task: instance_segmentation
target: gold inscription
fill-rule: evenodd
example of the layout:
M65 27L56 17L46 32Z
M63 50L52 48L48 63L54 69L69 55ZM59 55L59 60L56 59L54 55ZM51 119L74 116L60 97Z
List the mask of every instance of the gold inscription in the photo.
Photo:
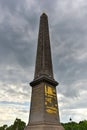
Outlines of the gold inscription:
M54 88L50 86L46 86L45 84L45 106L46 112L51 113L52 113L56 114L57 112L57 103L56 96L56 92L55 88Z

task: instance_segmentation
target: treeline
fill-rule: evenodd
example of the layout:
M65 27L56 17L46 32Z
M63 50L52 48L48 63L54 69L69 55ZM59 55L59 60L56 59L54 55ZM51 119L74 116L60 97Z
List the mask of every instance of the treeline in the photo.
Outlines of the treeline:
M85 121L81 121L78 123L71 121L73 122L63 123L62 124L65 129L66 130L87 130L87 120L83 120Z
M10 126L4 125L0 127L0 130L24 130L24 129L26 125L26 123L22 121L21 120L21 119L16 118L16 119L13 124L13 125Z
M62 123L62 124L65 129L66 130L87 130L87 120L83 120L85 121L81 121L78 123L72 121L67 123ZM16 118L16 119L13 124L13 125L10 126L4 125L0 127L0 130L24 130L24 129L26 125L26 123L22 121L21 120L21 119Z

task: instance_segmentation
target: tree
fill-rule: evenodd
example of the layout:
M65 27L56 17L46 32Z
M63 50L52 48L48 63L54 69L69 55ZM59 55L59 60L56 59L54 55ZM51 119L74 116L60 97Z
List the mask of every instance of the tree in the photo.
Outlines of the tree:
M87 130L87 121L85 119L84 121L80 121L79 124L79 130Z
M4 125L0 127L0 130L6 130L7 129L7 125Z
M67 122L69 123L64 123L63 125L65 129L66 130L79 130L79 126L78 123L74 122Z
M6 130L24 130L26 123L22 121L21 120L21 119L16 118L16 120L15 120L13 125L9 126ZM1 130L1 129L0 128L0 130Z

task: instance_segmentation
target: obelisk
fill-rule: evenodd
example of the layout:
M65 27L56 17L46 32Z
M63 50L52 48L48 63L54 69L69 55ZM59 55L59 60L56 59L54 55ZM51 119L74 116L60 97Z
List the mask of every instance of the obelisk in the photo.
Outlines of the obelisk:
M58 104L56 90L56 86L59 84L57 83L59 82L55 81L53 73L53 68L51 54L50 39L49 35L48 18L46 14L44 13L43 13L40 18L40 23L39 30L38 41L37 50L36 59L35 72L34 79L30 84L32 88L31 104L30 111L29 121L27 127L26 126L25 130L64 130L60 123L59 114Z

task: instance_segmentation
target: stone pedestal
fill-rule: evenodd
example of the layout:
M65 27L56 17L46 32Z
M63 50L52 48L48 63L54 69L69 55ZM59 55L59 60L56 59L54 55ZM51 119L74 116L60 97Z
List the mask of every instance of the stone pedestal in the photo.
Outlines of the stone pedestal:
M36 125L31 125L25 126L27 127L23 130L64 130L64 128L60 125L56 125L48 124L50 125L44 124L40 124Z

